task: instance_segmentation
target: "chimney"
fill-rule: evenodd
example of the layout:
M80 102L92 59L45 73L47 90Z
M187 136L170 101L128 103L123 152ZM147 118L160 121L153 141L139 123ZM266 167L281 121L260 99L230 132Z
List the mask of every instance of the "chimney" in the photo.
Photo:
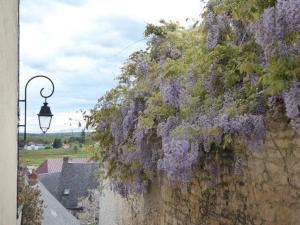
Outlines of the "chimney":
M34 186L38 181L38 176L36 172L34 171L32 171L32 173L28 175L28 181L29 185Z
M69 157L63 157L63 161L64 163L68 163L69 159Z

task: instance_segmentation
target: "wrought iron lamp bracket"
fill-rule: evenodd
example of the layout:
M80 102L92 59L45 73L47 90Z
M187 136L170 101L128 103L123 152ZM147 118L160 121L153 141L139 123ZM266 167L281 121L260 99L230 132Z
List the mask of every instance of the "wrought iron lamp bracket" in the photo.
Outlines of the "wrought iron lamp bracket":
M40 91L41 98L42 96L45 100L45 103L47 103L47 98L51 97L53 94L55 89L54 84L50 78L44 75L36 75L28 80L25 86L25 97L24 99L20 99L18 100L19 104L20 102L24 103L25 107L24 124L22 124L18 123L18 127L24 127L24 141L26 141L26 137L27 119L27 89L28 85L33 79L38 78L44 78L50 81L51 85L52 85L52 89L51 93L47 95L43 94L44 89L43 87ZM18 111L18 115L20 115L19 110Z

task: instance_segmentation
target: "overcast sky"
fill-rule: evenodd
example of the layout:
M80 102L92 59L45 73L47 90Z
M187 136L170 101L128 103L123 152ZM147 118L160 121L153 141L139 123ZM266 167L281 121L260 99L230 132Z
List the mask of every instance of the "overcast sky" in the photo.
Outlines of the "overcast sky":
M102 96L110 89L116 85L115 77L119 74L120 68L128 56L134 51L145 48L146 42L143 38L143 32L147 23L156 23L161 19L185 22L185 18L199 19L203 6L199 0L110 0L106 1L98 0L21 0L20 11L20 96L24 97L24 87L27 80L34 75L43 74L49 76L55 84L55 93L48 101L54 116L50 132L65 132L76 130L77 124L76 120L81 120L81 114L76 112L81 109L85 110L92 108L96 103L98 98ZM40 89L45 87L45 95L51 85L42 79L35 79L28 87L28 132L40 132L36 115L39 111L43 100L39 94ZM69 117L73 119L70 127Z

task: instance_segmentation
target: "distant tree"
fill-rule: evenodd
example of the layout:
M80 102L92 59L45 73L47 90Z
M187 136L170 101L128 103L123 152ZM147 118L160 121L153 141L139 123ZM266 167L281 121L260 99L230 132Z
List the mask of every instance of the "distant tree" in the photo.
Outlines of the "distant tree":
M69 137L68 142L69 144L73 143L77 143L75 142L80 143L81 141L81 137L75 137L71 136L73 137Z
M84 144L85 143L86 133L85 135L85 131L84 128L81 132L80 141L81 144Z
M71 138L73 137L69 137L67 141L70 145L72 143L72 139Z
M78 146L76 144L73 148L74 151L77 152L78 152Z
M61 139L57 138L55 138L53 144L53 148L61 148L62 147L62 143Z

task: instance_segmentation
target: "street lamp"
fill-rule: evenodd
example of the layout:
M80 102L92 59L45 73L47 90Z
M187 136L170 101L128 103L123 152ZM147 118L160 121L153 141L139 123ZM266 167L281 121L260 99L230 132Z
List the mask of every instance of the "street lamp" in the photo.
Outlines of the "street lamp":
M41 106L40 112L36 115L38 115L39 123L40 128L44 134L47 132L50 127L53 115L49 106L48 107L47 98L48 98L52 96L54 92L54 85L52 81L49 77L42 75L37 75L28 80L28 81L25 86L25 99L20 100L17 102L24 102L25 104L25 113L24 124L18 124L18 127L24 127L24 143L26 140L26 136L27 116L27 87L30 81L36 78L45 78L51 82L52 88L52 92L48 95L44 95L43 92L44 88L43 87L40 91L40 94L45 100L42 107Z
M53 114L52 115L51 111L50 107L49 107L47 102L45 101L43 106L42 106L40 111L38 115L37 113L39 120L39 124L40 128L44 134L45 134L50 127Z

